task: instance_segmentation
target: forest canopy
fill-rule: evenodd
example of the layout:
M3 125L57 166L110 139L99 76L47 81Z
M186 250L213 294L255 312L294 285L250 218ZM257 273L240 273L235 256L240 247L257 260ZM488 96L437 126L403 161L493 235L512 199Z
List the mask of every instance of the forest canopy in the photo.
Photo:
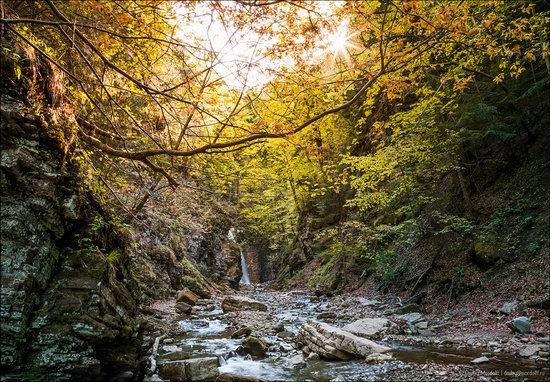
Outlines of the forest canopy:
M90 180L106 198L132 212L151 196L182 185L229 197L260 232L271 234L274 248L284 244L305 211L316 205L338 220L348 208L363 214L397 204L399 219L434 200L433 190L449 173L457 177L466 205L470 209L466 154L481 140L491 135L504 140L522 133L534 139L528 122L543 118L535 113L525 114L521 105L547 88L550 74L548 4L544 1L353 1L343 2L252 0L217 2L143 0L121 1L42 1L11 1L3 4L2 35L16 44L14 74L43 82L45 96L36 104L69 126L63 138L76 141L80 160L87 165ZM512 109L509 117L501 118L500 109Z

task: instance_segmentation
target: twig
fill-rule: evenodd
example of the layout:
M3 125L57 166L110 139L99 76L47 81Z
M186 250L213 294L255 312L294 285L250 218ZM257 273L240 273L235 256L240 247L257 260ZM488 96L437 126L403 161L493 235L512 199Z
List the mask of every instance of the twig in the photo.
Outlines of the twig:
M447 315L448 309L451 301L453 289L454 284L454 280L451 281L451 285L450 287L448 300L446 306L446 307L444 315Z

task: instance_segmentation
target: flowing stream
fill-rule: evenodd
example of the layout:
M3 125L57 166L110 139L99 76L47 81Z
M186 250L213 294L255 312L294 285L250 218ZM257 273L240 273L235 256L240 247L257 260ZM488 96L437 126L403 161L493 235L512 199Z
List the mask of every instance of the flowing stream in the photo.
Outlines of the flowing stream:
M219 357L219 373L229 373L266 380L305 381L329 381L337 377L341 380L356 381L380 380L387 373L395 369L404 368L411 364L421 367L430 363L449 366L460 365L472 369L471 360L482 355L485 350L472 348L460 349L442 346L409 345L388 341L377 341L392 348L393 360L378 364L369 364L362 360L344 361L308 360L301 362L292 361L302 352L294 346L294 337L282 338L274 333L266 331L262 337L269 347L267 355L264 359L255 359L238 353L242 339L232 339L231 334L237 329L228 314L223 313L220 305L221 301L217 301L206 309L198 309L190 319L179 321L178 324L184 333L175 337L168 343L161 346L160 357L170 352L181 351L187 354L191 358L199 358L212 356ZM326 311L331 303L302 292L270 292L251 285L244 287L244 294L267 303L274 321L284 325L285 331L296 334L304 322L309 319L321 320L319 314ZM508 354L492 354L490 363L474 366L488 374L513 370L525 373L531 373L537 370L537 365L519 357ZM341 326L342 322L331 320L330 325ZM544 380L545 373L540 377L532 380ZM523 378L504 378L519 380ZM245 312L253 315L255 312Z

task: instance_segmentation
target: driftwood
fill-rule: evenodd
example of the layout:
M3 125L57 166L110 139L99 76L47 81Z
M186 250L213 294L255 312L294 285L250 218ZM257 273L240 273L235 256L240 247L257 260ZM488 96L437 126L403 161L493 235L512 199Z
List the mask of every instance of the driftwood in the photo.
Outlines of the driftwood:
M160 342L162 340L168 336L164 334L155 339L150 357L149 358L149 366L148 375L150 376L154 374L157 368L156 359Z

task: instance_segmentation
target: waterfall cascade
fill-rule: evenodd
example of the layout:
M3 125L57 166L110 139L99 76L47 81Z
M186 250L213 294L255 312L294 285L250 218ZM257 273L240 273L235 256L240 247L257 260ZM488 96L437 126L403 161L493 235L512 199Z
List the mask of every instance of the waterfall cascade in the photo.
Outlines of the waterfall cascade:
M250 277L249 270L246 258L240 245L236 242L233 230L235 229L231 228L228 232L227 237L228 235L228 239L232 241L238 245L240 252L241 262L242 276L240 282L242 284L247 285L251 283L250 281Z

